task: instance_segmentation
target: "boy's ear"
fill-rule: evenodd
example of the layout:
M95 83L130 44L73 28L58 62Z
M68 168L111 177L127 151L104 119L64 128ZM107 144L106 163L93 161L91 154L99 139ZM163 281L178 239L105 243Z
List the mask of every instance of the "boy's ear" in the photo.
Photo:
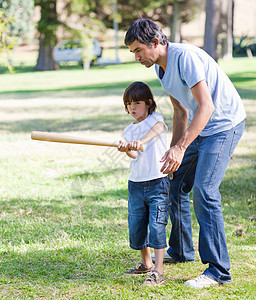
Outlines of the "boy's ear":
M151 100L153 99L149 99L149 105L151 106L153 101Z

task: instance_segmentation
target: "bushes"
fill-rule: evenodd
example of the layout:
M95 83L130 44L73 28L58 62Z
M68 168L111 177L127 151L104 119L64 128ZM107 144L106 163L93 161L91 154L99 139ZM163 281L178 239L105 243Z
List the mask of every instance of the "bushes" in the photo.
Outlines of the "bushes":
M254 37L251 38L246 36L244 36L239 39L234 39L233 44L233 56L249 56L251 55L256 56L256 38Z

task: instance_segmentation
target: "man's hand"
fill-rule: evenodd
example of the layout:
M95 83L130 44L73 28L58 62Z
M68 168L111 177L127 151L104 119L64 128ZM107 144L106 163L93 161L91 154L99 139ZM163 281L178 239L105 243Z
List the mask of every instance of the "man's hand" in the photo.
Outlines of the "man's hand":
M181 164L184 156L185 150L176 145L172 147L167 151L166 152L160 161L161 162L163 162L163 165L160 171L164 173L162 174L169 174L171 180L173 177L172 173L176 171L177 171Z

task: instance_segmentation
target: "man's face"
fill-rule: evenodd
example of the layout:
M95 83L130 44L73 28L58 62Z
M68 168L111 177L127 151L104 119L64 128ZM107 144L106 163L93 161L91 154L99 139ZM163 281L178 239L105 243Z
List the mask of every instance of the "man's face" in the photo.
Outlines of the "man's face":
M157 59L158 52L157 51L157 45L156 45L152 43L150 46L139 42L137 40L133 40L135 41L129 46L130 52L134 53L135 57L135 60L139 62L146 67L149 68L156 63Z

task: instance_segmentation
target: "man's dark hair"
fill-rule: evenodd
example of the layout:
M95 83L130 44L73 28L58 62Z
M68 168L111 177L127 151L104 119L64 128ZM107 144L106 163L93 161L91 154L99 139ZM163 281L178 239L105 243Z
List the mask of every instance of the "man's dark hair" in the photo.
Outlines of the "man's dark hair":
M136 81L138 82L134 82L127 87L124 93L123 97L123 101L125 106L125 110L129 113L127 108L128 104L129 103L139 101L144 101L148 107L148 114L152 114L156 109L157 106L150 88L148 85L142 82Z
M150 46L153 41L154 43L154 38L158 38L160 43L160 44L165 45L168 43L168 39L164 33L162 31L161 27L151 20L142 18L143 19L138 19L133 22L126 33L124 42L126 46L130 45L136 40L143 44L146 44Z

